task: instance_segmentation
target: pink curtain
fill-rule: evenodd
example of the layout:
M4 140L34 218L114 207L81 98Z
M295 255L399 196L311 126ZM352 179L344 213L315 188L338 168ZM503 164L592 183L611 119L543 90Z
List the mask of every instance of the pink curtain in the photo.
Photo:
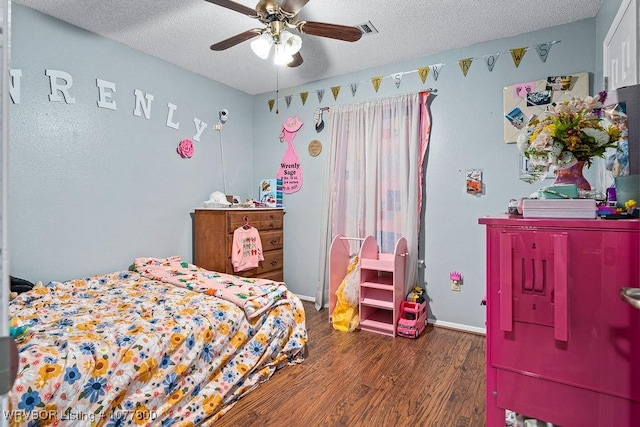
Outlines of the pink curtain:
M419 164L419 169L418 182L419 187L418 200L418 218L421 218L422 208L422 197L424 186L424 161L430 138L431 120L428 103L430 92L420 92L420 155L418 160ZM418 233L420 230L420 220L418 223Z

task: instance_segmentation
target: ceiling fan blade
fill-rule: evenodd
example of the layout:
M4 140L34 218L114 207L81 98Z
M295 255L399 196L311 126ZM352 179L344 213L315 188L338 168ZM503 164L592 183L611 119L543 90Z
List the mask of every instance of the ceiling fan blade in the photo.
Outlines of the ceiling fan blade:
M345 41L354 42L358 40L362 37L362 33L360 29L356 27L309 21L300 21L297 25L297 29L302 33L317 36L336 39Z
M280 8L285 12L293 16L297 15L303 7L307 4L309 0L283 0L280 4Z
M247 15L251 17L257 17L255 10L238 3L228 0L204 0L206 1L231 10Z
M293 55L294 60L287 64L287 67L291 68L296 67L297 67L303 63L303 59L299 52Z
M224 40L214 44L210 46L210 50L219 51L225 50L238 44L245 41L255 37L261 34L262 30L255 28L246 31Z

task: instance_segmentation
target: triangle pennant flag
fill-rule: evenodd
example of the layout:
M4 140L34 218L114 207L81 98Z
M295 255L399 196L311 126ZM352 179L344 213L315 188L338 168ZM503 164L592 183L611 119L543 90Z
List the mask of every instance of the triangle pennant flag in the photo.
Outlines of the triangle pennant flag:
M355 96L359 83L360 82L354 82L356 83L351 83L350 86L352 94L352 96Z
M511 49L510 51L516 68L519 67L520 63L524 56L528 48L526 47L522 47L524 48L519 48Z
M434 65L431 66L431 70L433 71L434 80L438 81L437 80L438 78L443 64L441 62L440 64Z
M308 91L306 92L302 92L299 94L302 102L303 107L304 106L306 102L309 93Z
M542 62L546 62L549 52L553 44L560 42L558 41L550 41L552 42L548 42L536 45L535 48Z
M422 67L418 68L417 72L423 84L424 84L426 80L430 70L430 67L428 66L424 66L426 67Z
M465 78L471 65L473 60L473 58L465 58L467 59L462 59L458 61L460 67Z
M287 107L288 109L290 105L292 100L292 95L287 95L286 97L285 95L285 100Z
M377 76L379 77L375 77L371 78L372 83L375 90L377 93L380 86L382 80L382 76Z
M397 89L399 88L402 80L403 73L401 72L393 74L392 73L392 78L394 81Z
M268 100L269 111L271 112L275 103L275 99L272 99Z
M486 64L488 69L491 72L493 70L494 66L498 59L501 54L502 53L495 53L493 54L485 55Z
M317 90L318 102L321 103L325 92L325 89L319 89L321 90Z
M331 87L332 95L333 93L334 100L337 100L337 98L341 88L341 86L333 86L335 87Z

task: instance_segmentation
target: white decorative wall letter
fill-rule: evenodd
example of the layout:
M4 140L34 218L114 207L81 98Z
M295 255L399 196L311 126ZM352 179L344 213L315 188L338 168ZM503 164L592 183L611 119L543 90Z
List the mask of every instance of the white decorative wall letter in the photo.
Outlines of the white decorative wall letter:
M171 103L167 103L169 109L167 117L166 125L169 127L176 129L176 130L179 129L179 122L175 123L173 121L173 112L177 110L177 106Z
M143 92L137 89L134 90L135 100L135 104L134 115L140 117L141 115L141 108L146 119L149 119L150 117L151 102L154 100L154 95L150 94L143 94ZM143 97L147 101L143 103Z
M198 118L194 118L193 120L196 128L197 133L193 136L193 140L197 141L201 141L199 139L201 135L204 130L208 126L207 123L203 122L199 119Z
M21 86L20 86L22 74L22 70L18 69L11 69L10 72L9 90L10 96L14 104L20 104L20 90Z
M99 98L97 102L98 107L105 108L113 110L117 110L116 101L112 99L112 93L116 93L116 87L115 83L99 79L96 79L96 83L99 90ZM108 92L105 90L109 90Z
M68 90L73 84L73 79L71 75L63 71L46 69L45 73L50 79L51 92L49 96L50 101L59 102L63 100L58 92L62 93L64 100L67 104L73 104L77 101L69 95ZM64 80L65 84L60 84L59 79Z

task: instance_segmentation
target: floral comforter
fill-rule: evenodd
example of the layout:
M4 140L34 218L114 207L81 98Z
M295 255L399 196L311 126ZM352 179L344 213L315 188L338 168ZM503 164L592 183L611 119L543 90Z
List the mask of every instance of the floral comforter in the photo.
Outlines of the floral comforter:
M178 256L167 258L136 258L134 262L135 271L139 272L145 277L156 280L187 288L191 290L217 296L241 307L249 319L259 316L272 307L283 302L287 289L284 283L260 278L248 278L222 273L210 271L182 261Z
M9 397L9 417L12 425L98 425L110 426L131 425L166 426L209 425L228 410L239 398L270 377L279 367L303 361L307 338L304 309L300 300L288 290L280 302L263 315L249 320L241 307L220 298L144 277L135 272L124 271L66 282L51 282L46 286L20 295L10 303L10 314L30 327L17 341L20 361L18 376Z

